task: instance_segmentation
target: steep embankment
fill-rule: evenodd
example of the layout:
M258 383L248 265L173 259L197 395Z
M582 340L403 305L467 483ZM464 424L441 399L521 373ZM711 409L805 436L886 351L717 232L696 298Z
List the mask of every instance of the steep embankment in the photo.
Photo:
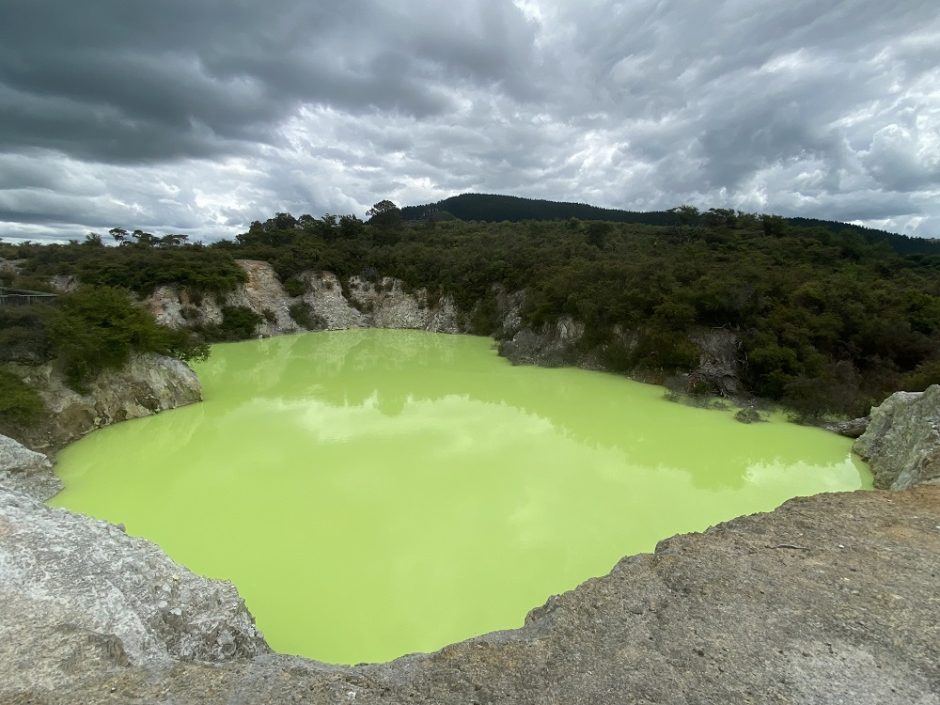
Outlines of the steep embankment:
M589 581L532 612L521 629L485 635L438 651L374 666L332 667L293 657L268 653L232 587L193 576L146 542L125 536L120 528L47 507L4 485L0 474L0 702L276 703L291 702L538 703L579 702L940 704L940 614L936 586L940 573L940 486L921 485L901 492L857 492L791 500L775 512L736 519L704 532L662 541L654 554L622 559L607 576ZM873 423L866 442L887 452L914 438L923 458L940 452L940 439L935 432L940 387L920 396L893 396L891 424ZM0 442L0 456L19 466L13 470L43 470L43 459Z
M88 385L87 393L79 393L68 387L55 362L36 366L12 365L6 366L39 392L48 413L35 426L19 429L15 437L35 450L55 451L95 429L124 420L141 417L201 400L202 396L201 386L194 372L180 360L154 354L135 354L122 368L104 371Z
M243 306L261 318L255 335L268 336L305 330L336 330L365 327L402 328L451 333L471 332L474 315L481 302L469 311L460 311L449 295L433 297L424 289L409 290L402 281L387 276L370 281L357 276L350 277L345 287L332 272L305 272L297 278L305 288L302 294L290 297L269 263L252 260L237 260L247 276L247 281L221 300L208 296L195 296L184 288L161 286L147 300L148 307L160 323L175 328L188 328L222 324L224 306ZM585 326L574 318L563 316L553 323L534 327L525 324L522 314L526 295L524 291L510 292L494 287L499 353L515 363L548 366L571 365L603 370L610 369L604 358L604 346L582 346ZM740 342L733 332L724 329L701 328L690 335L690 341L699 352L699 365L689 376L690 385L728 396L736 396L745 392L739 380L740 366ZM634 332L617 328L611 333L618 346L629 353L638 341ZM304 324L292 318L297 315Z

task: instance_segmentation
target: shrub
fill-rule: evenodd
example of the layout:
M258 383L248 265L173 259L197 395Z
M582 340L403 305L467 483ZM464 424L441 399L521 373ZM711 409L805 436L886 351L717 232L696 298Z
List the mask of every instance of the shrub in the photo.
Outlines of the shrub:
M307 305L303 303L295 303L289 307L289 313L292 319L300 326L308 330L319 329L325 327L323 319L319 316L313 313Z
M207 356L207 350L188 333L169 329L158 325L149 312L134 304L126 290L109 287L83 286L74 292L60 297L58 306L49 315L47 330L52 354L61 360L68 385L79 391L83 391L87 382L105 369L116 368L126 363L132 352L153 352L172 356L185 360Z
M6 371L0 370L0 423L16 425L29 425L37 420L42 414L44 410L44 405L38 393L13 374Z
M216 330L216 340L230 341L243 340L254 337L258 325L264 320L262 316L245 307L237 306L226 306L222 308L223 319L222 323Z
M289 277L284 282L284 287L287 294L291 297L296 297L301 296L306 293L306 284L297 277Z

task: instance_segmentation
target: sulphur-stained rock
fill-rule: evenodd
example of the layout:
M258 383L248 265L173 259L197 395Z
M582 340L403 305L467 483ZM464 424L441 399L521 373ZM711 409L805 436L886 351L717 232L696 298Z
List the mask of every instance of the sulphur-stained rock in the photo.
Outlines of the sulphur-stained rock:
M190 327L220 325L223 319L221 307L212 295L206 294L195 295L187 289L168 285L161 285L145 300L145 304L158 323L173 329L180 329Z
M307 288L307 292L303 295L302 300L318 323L318 328L326 330L341 330L366 326L363 315L359 310L352 306L343 293L341 284L336 275L330 272L304 272L300 278Z
M451 297L447 295L431 302L425 289L407 291L400 280L388 277L372 282L357 276L350 277L348 285L349 299L345 295L339 279L331 272L306 272L299 277L308 289L301 299L320 329L333 330L366 327L425 330L435 332L457 333L462 332L457 309Z
M267 262L252 260L236 260L236 263L247 273L247 281L239 285L225 297L227 305L246 307L262 317L257 329L258 334L266 337L301 330L289 314L289 298L272 266Z
M6 436L0 435L0 487L22 492L36 499L43 501L57 494L61 489L62 483L52 471L53 463L46 455L30 450L15 440Z
M232 584L199 577L172 561L154 544L127 535L118 527L59 509L52 509L24 495L0 488L0 702L4 693L29 688L57 688L72 678L80 678L91 666L122 669L131 665L168 663L172 660L220 662L253 656L267 651L267 646Z
M367 281L355 276L349 279L350 297L357 307L364 312L364 321L371 327L399 329L413 329L437 332L457 333L461 330L457 320L457 311L451 298L447 296L430 303L426 289L407 291L400 280L385 276L376 282Z
M50 594L19 578L11 601L0 595L0 610L16 610L16 621L32 625L9 636L13 622L0 611L0 702L96 705L100 703L184 703L278 705L285 703L454 705L511 703L515 705L637 703L672 705L750 703L764 705L940 705L940 618L936 609L940 546L940 486L923 486L900 492L856 492L793 499L774 512L736 519L703 532L661 541L654 554L624 557L608 575L590 580L532 611L519 629L488 634L427 654L410 655L386 664L347 667L326 665L272 653L211 666L138 657L144 641L160 656L163 644L147 626L164 622L147 607L138 624L62 615ZM101 616L112 599L139 594L122 574L92 561L91 566L105 570L101 579L69 572L70 582L87 587L81 598L86 613ZM103 545L119 567L139 570L123 548L113 550L113 528L99 527L95 543L84 545L96 562ZM30 544L36 565L57 565L60 542ZM214 628L202 643L219 645ZM27 575L38 582L48 579L37 570ZM83 641L76 640L72 623L80 625Z
M193 370L177 359L150 353L134 355L124 367L114 370L106 370L88 385L88 392L83 394L69 388L53 363L32 367L21 366L17 368L24 380L38 391L48 411L42 422L35 427L24 431L22 440L35 450L57 449L95 429L112 423L145 416L199 401L202 397L201 385Z
M940 478L940 385L933 385L923 392L897 392L886 399L880 406L873 408L866 431L858 438L853 446L854 451L869 463L873 474L875 486L880 488L903 489L915 484Z

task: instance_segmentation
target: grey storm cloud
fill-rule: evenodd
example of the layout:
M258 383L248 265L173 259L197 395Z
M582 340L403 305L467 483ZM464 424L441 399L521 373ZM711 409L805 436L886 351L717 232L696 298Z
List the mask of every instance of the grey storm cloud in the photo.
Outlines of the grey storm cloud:
M201 0L5 0L0 6L0 236L69 238L118 225L226 238L276 211L358 213L385 197L408 205L471 190L580 201L629 209L668 208L682 203L856 221L901 232L940 236L940 15L931 1L827 0L606 1L516 0L419 1Z

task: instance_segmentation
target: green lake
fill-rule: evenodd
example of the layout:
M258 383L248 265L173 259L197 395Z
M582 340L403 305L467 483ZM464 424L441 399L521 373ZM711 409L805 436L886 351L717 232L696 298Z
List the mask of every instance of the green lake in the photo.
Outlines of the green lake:
M584 370L516 367L497 355L491 339L386 329L303 334L213 347L211 359L195 367L204 385L205 403L99 430L62 451L57 469L67 487L52 503L126 525L129 533L149 538L194 572L235 582L273 649L337 663L387 660L413 651L428 651L486 631L519 627L529 609L593 576L604 575L623 555L652 551L657 541L677 533L696 531L739 515L768 510L796 495L871 487L868 469L850 454L851 441L831 433L778 421L751 425L736 423L731 412L695 408L663 400L663 388Z

